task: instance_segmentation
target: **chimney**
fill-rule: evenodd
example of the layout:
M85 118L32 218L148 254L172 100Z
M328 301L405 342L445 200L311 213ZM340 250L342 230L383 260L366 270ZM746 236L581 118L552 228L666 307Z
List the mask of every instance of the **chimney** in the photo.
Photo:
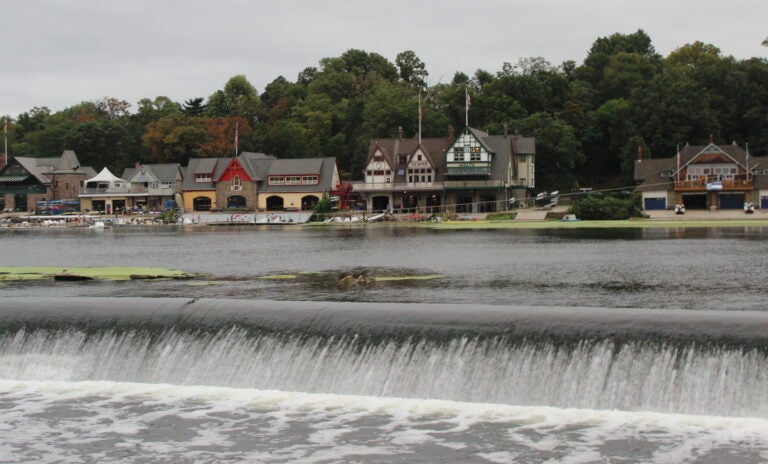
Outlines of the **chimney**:
M714 144L714 134L710 134L709 139L711 144Z
M399 127L398 128L398 137L401 141L403 138L403 130L401 126Z
M455 128L451 125L449 125L448 130L448 138L451 142L452 141L455 139Z
M141 165L141 163L137 161L136 163L135 161L135 168L136 170L140 169Z
M508 137L509 129L509 125L506 123L504 123L503 128L503 134L504 138L506 138Z
M643 153L643 148L642 146L638 146L637 149L637 161L640 162L642 161Z

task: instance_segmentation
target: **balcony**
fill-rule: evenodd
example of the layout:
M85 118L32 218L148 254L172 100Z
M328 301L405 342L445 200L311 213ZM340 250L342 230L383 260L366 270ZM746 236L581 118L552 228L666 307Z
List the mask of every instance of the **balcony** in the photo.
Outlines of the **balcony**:
M80 193L81 196L100 196L115 195L138 196L171 196L179 191L173 187L152 186L148 187L141 183L135 183L133 184L124 184L119 187L82 187Z
M717 190L729 191L740 191L753 189L753 178L748 179L743 176L739 176L735 179L726 179L720 180L715 176L710 176L707 178L702 178L694 180L683 180L674 182L674 190L684 192L699 191L703 192L708 191L707 184L713 182L719 182L722 186L722 188Z
M439 191L443 189L443 182L406 182L394 183L380 182L376 183L360 182L352 182L353 191L358 192L372 193L376 192L413 191Z
M504 187L504 182L501 180L485 180L457 181L453 180L451 181L444 181L445 189L471 189L494 188L499 189Z

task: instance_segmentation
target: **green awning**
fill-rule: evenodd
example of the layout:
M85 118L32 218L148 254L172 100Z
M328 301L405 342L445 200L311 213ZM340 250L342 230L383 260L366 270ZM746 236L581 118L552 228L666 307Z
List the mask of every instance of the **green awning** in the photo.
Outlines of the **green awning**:
M16 176L0 176L0 182L7 182L11 183L16 182L22 182L28 179L30 175L18 175Z

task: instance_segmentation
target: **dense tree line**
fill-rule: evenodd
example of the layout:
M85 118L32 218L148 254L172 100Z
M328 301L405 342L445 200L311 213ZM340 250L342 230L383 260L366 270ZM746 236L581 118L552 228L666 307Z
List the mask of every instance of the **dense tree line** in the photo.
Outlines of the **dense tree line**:
M703 143L714 133L719 143L748 142L751 153L760 154L768 150L768 61L762 58L739 60L722 54L715 46L699 42L683 45L665 57L656 52L648 35L641 30L630 34L617 34L596 39L581 66L570 60L556 66L539 57L504 63L499 71L478 70L471 76L456 72L451 82L428 85L428 67L411 51L400 52L393 63L378 54L353 49L303 70L293 82L281 76L269 83L260 95L243 75L234 76L207 98L193 97L180 104L162 96L140 100L134 112L129 103L112 98L82 103L55 113L36 107L9 120L9 151L12 156L55 156L63 149L74 149L84 164L119 171L135 162L184 162L191 157L226 156L235 153L234 138L237 130L239 150L260 151L284 157L337 156L340 169L352 178L360 178L368 143L373 138L395 137L400 126L408 137L417 133L419 98L423 108L423 137L444 137L450 125L460 130L464 124L465 88L471 93L470 125L497 134L505 125L537 139L537 177L539 186L566 189L578 182L592 186L625 185L631 180L632 161L639 145L648 156L672 157L676 145Z

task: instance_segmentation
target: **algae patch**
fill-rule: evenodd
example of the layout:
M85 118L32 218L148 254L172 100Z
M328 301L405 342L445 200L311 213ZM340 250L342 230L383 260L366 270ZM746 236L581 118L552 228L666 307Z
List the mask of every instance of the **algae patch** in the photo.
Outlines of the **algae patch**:
M143 267L22 267L0 266L0 281L48 280L65 281L112 280L143 280L166 279L192 279L194 275L181 271L161 268Z

